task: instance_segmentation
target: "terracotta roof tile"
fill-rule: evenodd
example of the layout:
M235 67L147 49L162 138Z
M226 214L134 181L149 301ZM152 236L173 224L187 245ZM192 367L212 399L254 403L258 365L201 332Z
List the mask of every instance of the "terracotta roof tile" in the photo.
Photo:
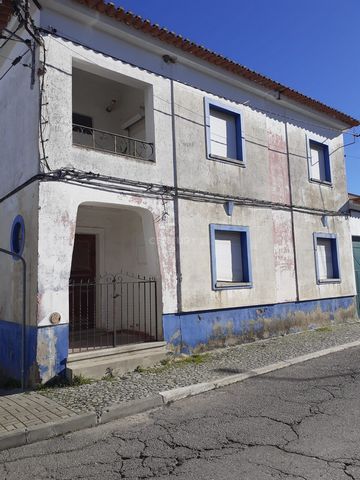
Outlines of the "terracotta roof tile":
M106 2L103 0L72 0L97 11L131 27L141 31L165 43L173 46L200 59L216 65L225 70L240 76L264 88L273 90L294 101L313 109L341 122L351 127L360 125L360 121L355 119L350 116L296 91L227 58L209 50L202 46L194 43L162 27L121 8L117 8L111 3ZM2 0L2 4L0 4L0 33L8 22L11 14L11 0Z

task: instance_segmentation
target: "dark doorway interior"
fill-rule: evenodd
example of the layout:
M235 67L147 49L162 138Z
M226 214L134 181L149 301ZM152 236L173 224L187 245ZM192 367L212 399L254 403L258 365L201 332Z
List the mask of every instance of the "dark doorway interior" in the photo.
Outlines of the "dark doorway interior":
M69 298L70 302L70 317L72 320L70 327L73 330L89 329L95 327L96 310L96 236L91 234L76 234L71 269L70 284L76 285L76 288L70 286Z

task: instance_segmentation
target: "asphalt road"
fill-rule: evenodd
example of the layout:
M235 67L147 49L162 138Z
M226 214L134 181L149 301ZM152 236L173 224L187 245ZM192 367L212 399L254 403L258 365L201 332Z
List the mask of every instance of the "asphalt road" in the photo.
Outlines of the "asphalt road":
M360 348L353 349L330 355L215 391L176 403L169 407L121 421L40 443L6 451L0 453L0 480L80 479L162 479L174 477L178 479L265 480L276 479L305 480L337 480L360 479Z

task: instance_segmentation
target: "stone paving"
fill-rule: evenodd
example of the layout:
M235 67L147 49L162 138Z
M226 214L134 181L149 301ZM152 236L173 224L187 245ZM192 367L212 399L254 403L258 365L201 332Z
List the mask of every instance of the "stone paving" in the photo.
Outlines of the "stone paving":
M0 444L2 435L70 418L86 412L101 412L106 408L117 403L148 397L166 390L208 381L246 371L334 346L360 340L360 322L350 324L328 327L312 331L267 340L244 345L233 346L213 351L193 361L184 360L179 362L172 361L165 365L159 365L151 369L141 370L76 387L59 387L33 392L9 394L9 392L0 391Z
M24 393L2 396L0 396L0 442L1 440L1 435L14 431L18 429L22 429L44 424L64 419L76 415L76 413L52 400L36 393Z
M346 343L360 340L360 322L355 323L326 327L297 334L274 338L249 344L227 347L213 351L205 355L203 361L199 363L181 362L172 363L143 371L137 371L124 375L99 381L77 387L52 388L39 392L78 413L95 411L100 413L109 406L120 402L129 401L150 396L159 392L189 385L204 382L231 375L248 371L252 369Z

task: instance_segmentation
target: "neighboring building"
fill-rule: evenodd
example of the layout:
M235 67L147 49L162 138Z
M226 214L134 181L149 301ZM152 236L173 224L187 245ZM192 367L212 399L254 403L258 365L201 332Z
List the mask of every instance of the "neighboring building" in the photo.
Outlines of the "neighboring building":
M355 280L357 293L357 298L356 302L358 315L360 315L360 195L349 194L349 198L348 209L350 217L350 228L352 240L352 245L354 261Z
M176 352L197 352L212 347L297 331L332 322L341 322L356 317L354 274L348 218L342 213L347 200L342 133L360 122L136 16L98 0L42 0L30 3L30 18L26 14L26 2L3 1L0 6L1 31L11 40L0 40L0 116L2 177L0 187L0 247L9 248L10 234L13 251L24 255L27 265L26 375L29 382L47 381L64 370L67 364L91 372L95 356L100 374L123 359L127 366L160 358L166 346ZM21 262L0 253L0 360L2 373L19 379L21 368ZM20 39L29 37L33 46L13 68L10 63L29 49ZM21 16L30 20L18 29Z

